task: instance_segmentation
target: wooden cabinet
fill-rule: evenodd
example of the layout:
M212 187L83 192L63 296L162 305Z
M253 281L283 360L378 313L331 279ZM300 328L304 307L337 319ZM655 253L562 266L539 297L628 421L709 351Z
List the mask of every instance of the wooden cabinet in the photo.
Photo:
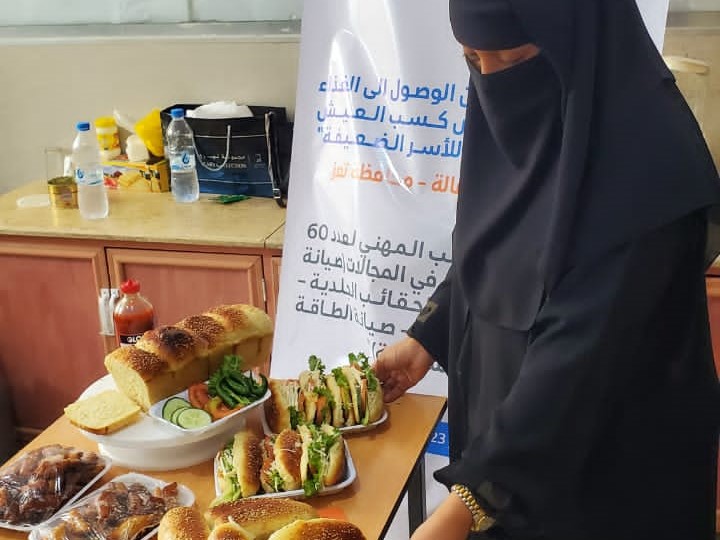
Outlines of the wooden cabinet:
M102 288L118 288L121 282L131 277L140 281L143 292L154 306L158 324L172 324L189 315L200 313L211 307L225 303L249 303L274 314L279 263L278 251L171 244L167 245L124 242L4 237L0 241L0 373L9 383L15 424L23 441L46 427L62 413L64 406L76 399L89 383L106 374L103 362L104 355L116 347L114 337L100 335L98 297ZM268 278L272 280L273 294L266 294L265 284Z
M16 426L21 427L25 438L46 427L61 414L65 405L76 398L89 382L105 373L102 361L104 353L103 340L100 331L97 300L100 289L109 285L104 249L99 243L66 241L61 242L26 239L1 238L0 243L0 359L0 368L8 383Z
M122 281L132 278L141 282L141 291L154 305L157 324L174 324L186 316L200 313L211 307L225 303L248 303L266 309L263 288L263 277L262 256L250 255L157 250L125 249L107 249L107 256L111 286L118 287Z

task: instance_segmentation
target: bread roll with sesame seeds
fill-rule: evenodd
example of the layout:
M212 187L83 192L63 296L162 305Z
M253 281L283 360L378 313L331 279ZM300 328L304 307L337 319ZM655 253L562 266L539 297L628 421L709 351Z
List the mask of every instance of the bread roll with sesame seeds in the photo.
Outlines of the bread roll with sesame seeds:
M269 357L273 332L272 321L266 313L257 307L243 304L235 304L212 308L202 315L185 318L177 325L160 327L145 333L135 346L122 347L105 356L105 365L119 390L132 399L145 411L154 403L184 390L193 384L204 381L215 371L226 354L236 354L243 357L243 369L250 369L265 364Z
M209 536L208 540L255 540L255 537L242 527L233 522L229 522L220 525L214 528Z
M340 520L325 518L318 518L304 521L296 521L274 532L269 538L269 540L367 540L358 527L349 522Z
M205 515L206 519L214 528L231 521L240 526L257 540L266 540L275 531L297 520L308 520L318 517L317 513L313 507L300 501L284 498L253 498L224 503L209 508Z
M158 532L158 540L207 540L209 531L201 513L193 507L177 507L169 510L165 513L160 522Z

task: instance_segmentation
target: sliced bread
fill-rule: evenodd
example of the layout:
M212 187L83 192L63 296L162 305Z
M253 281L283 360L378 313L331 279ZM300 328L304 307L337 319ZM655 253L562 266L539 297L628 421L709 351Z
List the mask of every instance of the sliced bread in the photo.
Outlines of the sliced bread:
M118 430L137 421L141 409L135 402L117 390L107 390L95 395L77 401L67 406L64 411L70 422L79 428L92 433L104 435Z

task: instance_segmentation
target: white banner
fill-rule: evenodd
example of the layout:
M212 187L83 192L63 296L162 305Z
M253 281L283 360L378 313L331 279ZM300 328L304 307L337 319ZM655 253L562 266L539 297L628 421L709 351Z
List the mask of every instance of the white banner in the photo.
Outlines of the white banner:
M460 47L451 36L446 3L412 0L350 2L305 0L291 179L272 374L281 377L295 376L313 353L332 366L344 361L350 351L362 351L372 357L385 346L401 338L449 267L450 243L457 193L468 78ZM427 393L445 394L444 374L434 373L416 390Z
M468 74L460 47L453 37L449 24L447 2L434 0L306 0L304 9L290 188L271 376L290 379L306 368L309 355L318 355L329 368L346 362L348 352L363 352L374 358L380 349L401 338L449 267L467 94ZM446 490L431 479L432 471L447 463L447 424L441 423L431 438L427 463L428 512L445 496ZM656 43L661 46L668 0L638 0ZM414 390L421 393L446 395L446 377L436 368ZM401 510L387 538L407 538L407 517Z

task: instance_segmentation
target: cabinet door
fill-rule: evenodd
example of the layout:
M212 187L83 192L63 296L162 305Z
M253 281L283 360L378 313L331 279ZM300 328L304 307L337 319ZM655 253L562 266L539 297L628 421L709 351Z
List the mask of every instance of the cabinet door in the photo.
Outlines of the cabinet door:
M720 277L706 277L706 283L707 297L711 334L712 346L716 368L716 372L720 375Z
M43 429L62 414L64 406L74 401L88 384L106 373L103 363L104 349L100 329L97 300L100 288L107 287L107 269L102 247L59 241L51 243L30 239L12 240L0 240L0 370L0 376L8 380L16 425L22 430Z
M282 256L272 256L266 258L266 262L269 262L269 271L266 275L267 289L267 295L268 313L275 321L277 312L277 305L279 290Z
M201 313L209 308L222 304L245 303L266 309L263 291L262 261L261 256L131 249L106 249L112 287L118 287L121 282L132 277L141 283L141 292L154 306L157 324L174 324L187 316Z

